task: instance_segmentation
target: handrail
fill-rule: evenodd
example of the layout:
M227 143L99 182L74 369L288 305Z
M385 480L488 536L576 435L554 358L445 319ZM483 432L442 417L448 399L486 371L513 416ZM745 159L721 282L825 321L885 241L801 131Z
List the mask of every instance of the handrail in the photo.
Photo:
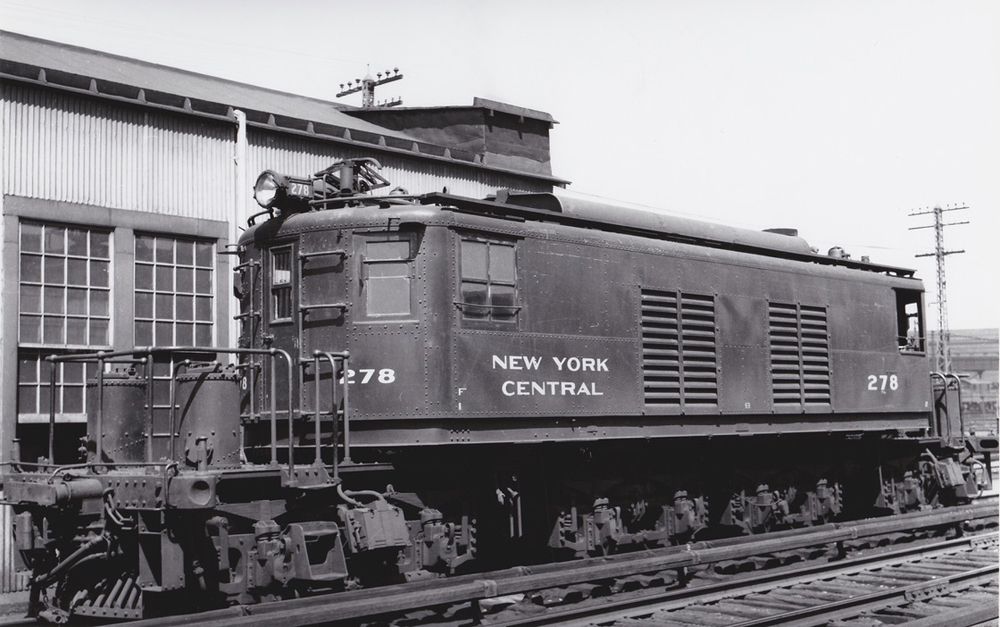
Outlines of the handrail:
M932 422L933 431L930 435L940 437L950 437L950 433L946 436L943 433L944 429L944 425L940 424L940 415L937 409L937 398L934 399L935 406L932 412L933 417ZM932 371L930 374L931 379L940 378L944 386L943 390L946 396L947 385L947 381L944 375L938 372Z
M288 466L289 486L294 487L297 483L294 478L294 448L293 427L294 423L292 391L293 387L293 363L290 354L281 349L270 348L269 350L284 356L287 361L288 419ZM272 372L271 374L272 382L276 379L274 365L272 356ZM272 403L275 403L275 398L272 393Z
M320 357L325 357L331 364L331 405L333 456L333 478L335 482L339 482L339 462L337 454L338 428L337 419L337 376L336 360L340 360L343 365L344 374L343 385L345 436L345 461L350 463L348 418L349 406L347 367L348 360L350 355L348 351L336 352L314 350L313 354L315 365L316 389L315 401L316 421L315 433L316 441L316 463L321 465L321 459L319 439L320 435L320 413L319 370Z
M175 460L175 447L176 419L176 377L178 370L182 367L188 367L193 361L189 359L185 359L175 365L171 370L171 376L169 392L169 410L168 435L169 439L168 452L171 460Z
M107 464L94 462L85 462L83 463L63 465L56 468L50 472L47 482L51 483L53 479L62 473L74 470L80 470L91 469ZM177 462L166 460L162 460L157 462L124 462L116 464L117 467L126 468L154 468L176 466ZM0 462L0 467L10 466L19 468L28 467L38 470L51 468L51 464L35 463L19 461L7 461L5 462Z
M350 410L349 395L349 379L348 360L350 356L349 351L344 351L338 354L342 357L343 365L343 411L344 431L343 435L344 447L344 455L343 462L347 464L353 463L350 454L350 427L349 414ZM333 356L337 356L337 353L328 353Z
M256 311L255 306L254 292L261 269L261 261L248 255L246 260L233 267L234 279L233 277L234 295L241 301L247 296L248 306L246 311L232 317L241 324L238 333L246 332L248 337L253 337L262 318L262 312ZM243 373L248 384L247 389L249 404L249 420L259 420L256 410L257 383L255 379L258 365L255 355L250 354L245 363L250 367ZM242 457L245 450L245 433L241 426L240 433L240 452ZM242 289L245 282L244 270L249 270L248 292L244 293ZM239 248L242 260L244 255L248 250L244 247Z
M293 420L292 377L292 360L290 354L282 349L273 348L265 349L222 347L173 346L171 347L144 347L133 352L147 352L151 354L164 352L175 353L219 353L239 355L269 355L271 359L271 443L271 466L277 466L277 420L276 397L277 386L275 374L276 370L274 360L278 356L283 357L288 365L287 375L289 429L289 475L294 473L294 460L292 454L292 433L291 429ZM124 354L133 354L131 351Z
M50 410L48 430L48 460L50 464L54 464L54 428L55 424L56 376L57 365L55 359L56 355L50 355L47 359L50 363Z
M294 474L293 443L292 436L293 414L292 381L293 361L289 353L283 349L183 346L142 346L128 350L73 354L69 355L51 355L45 358L51 363L49 434L49 464L54 465L54 440L56 363L98 361L98 408L96 429L97 465L102 465L103 449L100 434L103 429L103 365L113 358L145 356L135 361L148 366L149 381L153 380L153 357L163 353L255 355L267 355L271 357L271 466L277 466L277 426L275 357L283 357L288 365L287 371L289 430L289 475ZM171 373L170 424L170 458L175 456L175 390L174 386L178 364ZM151 385L147 391L148 407L150 418L147 440L147 463L152 463L152 421L153 411ZM186 358L182 363L190 364L192 360Z
M320 419L321 415L320 406L320 355L319 351L314 351L313 357L314 365L315 392L314 407L315 417L314 438L315 456L314 463L317 467L322 464L320 439L321 437L321 428ZM330 376L335 377L335 368ZM334 399L333 411L336 411L335 401ZM332 419L336 420L335 415Z
M966 432L964 424L964 414L962 410L962 391L961 380L959 376L953 373L946 373L944 377L952 379L955 381L958 394L958 411L959 419L960 437L964 438Z
M348 255L347 251L344 249L333 249L331 250L305 252L300 252L298 256L300 260L307 260L315 257L335 255L346 259Z
M98 464L102 463L103 459L103 429L104 373L104 359L103 352L98 351L97 389L98 399L95 422L95 440L96 446L95 459Z
M305 305L301 305L300 309L304 314L316 309L337 309L345 312L348 308L347 303L341 302L336 303L317 304Z
M48 463L54 465L54 437L56 397L57 363L92 361L95 357L99 361L98 372L99 394L97 431L102 434L103 393L103 374L105 359L127 355L135 357L136 352L122 351L111 352L100 351L96 353L63 355L51 354L44 359L50 363L49 400L48 442ZM96 439L98 450L98 463L103 452L101 439L99 435ZM146 358L141 358L132 362L146 365Z
M49 465L55 467L54 454L55 393L57 363L98 361L97 385L98 407L95 419L96 461L88 466L107 466L103 462L103 444L101 440L103 429L103 411L104 365L114 358L126 356L134 357L144 355L136 362L144 364L148 368L147 403L149 418L146 440L146 464L159 465L152 460L153 420L152 383L154 379L154 355L175 353L198 354L268 355L270 359L271 383L270 413L271 439L270 445L271 455L270 466L278 467L277 442L277 395L276 358L283 357L287 365L288 413L288 473L294 486L294 449L293 428L294 424L293 373L294 362L286 350L275 348L260 349L254 348L176 346L163 347L147 346L121 351L98 351L93 353L65 355L51 355L45 358L50 364ZM170 413L169 454L172 461L176 455L176 378L179 368L194 363L190 358L177 363L170 373ZM338 353L331 353L333 359L340 357ZM347 402L346 385L345 381L345 408ZM129 463L123 465L134 466L142 464ZM256 363L251 363L251 369L256 368ZM348 353L343 353L345 360ZM251 407L255 402L251 399Z
M277 455L277 425L276 396L277 386L274 365L274 357L272 353L271 358L270 395L271 403L270 435L271 435L270 449L271 455L270 465L274 467L278 466ZM291 394L291 389L289 389L289 397Z
M145 437L146 441L145 462L149 463L153 461L154 410L154 394L153 396L155 370L154 365L153 353L149 352L147 357L143 358L146 368L147 381L146 398L147 420Z
M949 388L949 380L955 381L955 389L958 394L958 416L959 430L958 439L964 438L965 434L964 415L962 411L961 396L961 380L959 376L953 373L944 373L935 371L930 373L932 379L937 378L941 380L943 384L942 392L945 396L945 407L947 412L947 392ZM949 445L956 439L951 418L949 413L947 423L947 435L940 433L936 435L947 437ZM939 416L936 410L934 413L936 419Z

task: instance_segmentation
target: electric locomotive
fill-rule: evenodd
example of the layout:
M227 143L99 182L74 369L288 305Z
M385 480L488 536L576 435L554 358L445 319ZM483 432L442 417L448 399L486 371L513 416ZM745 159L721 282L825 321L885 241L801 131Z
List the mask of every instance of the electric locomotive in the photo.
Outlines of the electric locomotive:
M377 190L389 186L374 159L352 159L302 179L265 171L254 186L261 207L239 242L234 290L241 309L238 347L138 347L132 351L69 357L98 362L88 406L88 433L79 465L16 463L3 478L8 501L15 509L15 545L32 569L31 613L54 622L77 616L132 618L239 603L251 603L514 564L612 553L718 535L824 523L839 517L898 512L968 501L979 493L963 437L956 377L931 371L925 348L923 287L910 270L853 259L836 249L821 255L790 230L755 232L547 194L502 191L486 199Z

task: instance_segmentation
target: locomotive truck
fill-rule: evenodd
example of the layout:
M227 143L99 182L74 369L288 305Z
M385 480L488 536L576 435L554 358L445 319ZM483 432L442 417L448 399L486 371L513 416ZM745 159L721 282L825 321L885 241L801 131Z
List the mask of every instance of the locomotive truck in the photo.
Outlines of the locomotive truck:
M952 373L932 373L924 339L924 289L911 270L852 259L838 248L821 255L790 229L757 232L550 194L505 191L481 200L440 193L372 192L389 186L374 159L352 159L303 178L264 171L254 193L262 207L239 242L234 288L241 330L237 347L149 346L123 352L51 357L95 362L96 375L88 390L88 432L77 464L16 461L3 470L6 502L14 507L14 544L32 570L30 614L57 623L73 617L133 618L308 595L504 566L620 552L722 535L743 534L966 502L979 494L959 412L960 385Z

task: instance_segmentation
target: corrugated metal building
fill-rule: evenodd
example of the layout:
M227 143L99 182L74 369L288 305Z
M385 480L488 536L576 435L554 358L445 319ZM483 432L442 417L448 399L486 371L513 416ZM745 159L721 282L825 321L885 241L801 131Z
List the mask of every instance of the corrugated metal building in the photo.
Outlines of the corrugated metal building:
M50 410L47 355L151 345L229 345L233 340L230 260L224 253L248 215L257 212L249 190L257 174L265 168L295 174L314 173L340 158L367 156L379 159L391 184L416 192L447 190L479 198L500 188L543 192L566 183L550 174L548 133L555 121L546 113L479 99L470 107L395 109L391 113L357 109L10 33L0 33L0 98L3 167L0 218L0 462L10 461L16 437L24 462L47 453L47 426ZM56 398L56 463L76 462L79 439L84 433L88 372L81 366L62 364ZM0 554L0 592L13 587L11 543L2 542ZM0 537L9 538L9 507L0 507Z

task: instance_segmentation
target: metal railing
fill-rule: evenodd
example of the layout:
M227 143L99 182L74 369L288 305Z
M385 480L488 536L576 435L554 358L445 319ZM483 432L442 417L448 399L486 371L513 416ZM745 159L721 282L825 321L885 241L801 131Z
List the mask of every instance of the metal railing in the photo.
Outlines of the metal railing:
M334 453L332 462L333 470L333 478L335 482L339 481L339 460L336 452L338 439L337 378L337 362L341 364L342 377L343 419L343 444L344 452L343 463L352 464L350 453L349 386L347 362L349 358L349 351L333 352L314 350L313 355L313 361L315 388L314 411L315 415L314 426L315 465L323 465L321 454L321 390L320 386L321 372L321 365L324 360L329 362L331 369L331 411L332 429L331 440L333 444ZM303 371L310 361L302 360Z
M94 353L67 355L51 355L45 358L50 363L48 439L48 463L55 467L55 431L58 364L68 362L97 362L96 389L97 399L94 419L95 461L84 465L90 467L108 466L103 460L103 427L105 366L110 363L141 364L145 369L146 383L145 452L143 464L126 463L121 465L148 465L153 463L153 411L154 362L157 355L170 355L171 360L177 355L213 355L224 354L248 356L261 355L270 357L270 466L278 466L277 443L277 358L283 358L286 364L289 432L289 475L294 472L292 429L294 414L292 389L294 364L289 352L275 348L263 349L245 348L178 346L165 347L140 347L125 351L98 351ZM197 363L188 357L171 367L170 381L169 458L174 461L176 454L176 424L175 405L177 376L179 369ZM257 391L254 377L248 377L251 408ZM340 354L331 353L333 359ZM254 365L241 364L242 368ZM341 358L346 360L346 353Z
M951 444L961 439L966 435L961 398L961 380L958 375L952 373L930 372L931 380L939 379L943 385L940 389L932 385L932 393L936 396L933 400L934 404L932 411L931 435L939 437ZM955 406L958 416L958 434L955 433L955 421L950 412L950 406L948 402L948 389L956 390L957 394ZM941 394L940 403L937 396L938 390ZM939 405L944 407L941 412Z

